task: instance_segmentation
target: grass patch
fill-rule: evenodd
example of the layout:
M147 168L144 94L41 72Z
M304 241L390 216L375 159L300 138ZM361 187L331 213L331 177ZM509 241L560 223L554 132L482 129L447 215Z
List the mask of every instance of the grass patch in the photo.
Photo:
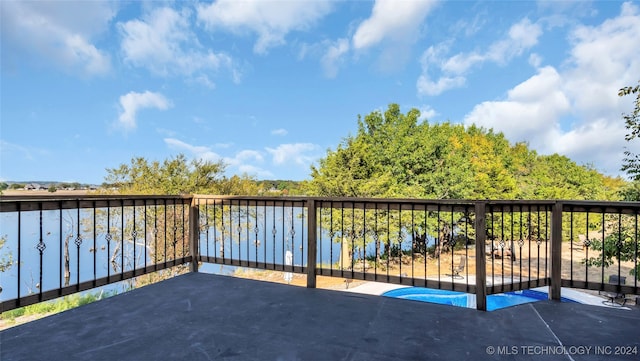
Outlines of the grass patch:
M100 292L70 295L57 299L14 309L9 311L4 312L0 315L0 319L10 322L15 321L16 318L26 316L52 314L58 313L70 309L97 301L98 300L112 296L117 293L113 291L104 292Z

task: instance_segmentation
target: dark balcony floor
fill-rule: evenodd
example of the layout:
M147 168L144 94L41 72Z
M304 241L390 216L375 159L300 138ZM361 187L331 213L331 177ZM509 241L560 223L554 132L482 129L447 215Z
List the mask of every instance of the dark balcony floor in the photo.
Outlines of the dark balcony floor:
M640 312L636 307L629 311L577 304L546 301L490 312L344 292L305 288L199 273L178 277L3 331L0 335L0 360L305 360L532 360L536 359L559 360L638 360L639 355L615 356L615 351L640 351ZM543 354L561 350L561 344L572 354L563 356ZM487 353L494 347L495 354Z

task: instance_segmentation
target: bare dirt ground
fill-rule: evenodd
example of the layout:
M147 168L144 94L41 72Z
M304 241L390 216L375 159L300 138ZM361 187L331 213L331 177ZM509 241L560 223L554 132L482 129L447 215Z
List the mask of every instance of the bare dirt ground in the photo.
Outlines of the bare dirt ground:
M463 283L468 282L473 284L476 271L476 257L474 247L467 250L456 250L452 255L449 251L438 258L427 257L426 266L423 255L397 257L388 261L383 260L377 265L356 260L353 270L359 272L376 273L380 275L411 277L419 279L429 279L441 278L446 280L458 266L461 258L466 258L466 264L464 270L459 274L465 277L454 281ZM486 275L495 285L503 282L510 283L512 278L516 281L550 277L550 257L545 256L546 252L550 254L550 244L541 243L540 246L533 242L520 247L516 246L516 260L495 258L490 255L486 255ZM628 285L633 282L633 276L629 274L634 262L615 262L613 266L603 268L595 266L586 267L584 260L587 255L586 250L573 248L571 242L563 242L562 265L562 278L583 281L587 279L592 282L608 281L610 275L617 275L620 266L620 276L626 276ZM317 288L341 289L358 285L367 282L359 280L349 280L342 278L317 276ZM282 272L254 270L236 272L235 276L273 282L286 283ZM306 276L302 274L294 274L290 284L300 286L306 286ZM340 269L340 262L336 262L333 266L324 265L325 269L332 266L335 271ZM598 257L599 253L591 250L588 254L589 258ZM343 270L350 271L351 267L344 266Z

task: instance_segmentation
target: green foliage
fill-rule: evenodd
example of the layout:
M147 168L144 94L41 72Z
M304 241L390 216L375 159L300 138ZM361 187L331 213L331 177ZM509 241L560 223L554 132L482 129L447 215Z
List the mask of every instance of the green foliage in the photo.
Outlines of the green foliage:
M48 187L48 192L53 193L57 191L57 190L56 186L52 185Z
M18 308L1 313L1 318L5 320L14 320L19 317L23 316L38 315L57 313L70 309L94 302L103 298L109 297L115 294L115 292L109 292L105 293L99 293L75 294L63 297L63 298L46 302L43 302L23 307Z
M403 115L398 105L392 103L385 112L375 111L364 117L358 117L358 133L354 136L347 136L335 150L328 150L327 155L311 168L312 180L304 184L306 193L312 195L348 197L419 198L442 199L584 199L595 200L612 199L617 196L612 186L620 185L587 166L580 166L566 157L558 155L541 156L529 149L524 143L510 144L502 134L474 126L467 127L449 123L431 124L426 121L419 121L420 113L415 108Z
M263 180L258 182L258 185L260 189L260 193L266 195L302 195L301 186L302 182L287 180Z
M0 192L8 188L9 188L9 184L8 184L4 182L0 182Z
M1 237L0 235L0 272L4 272L9 270L14 264L12 253L9 251L2 252L3 248L5 247L6 241L6 235L2 235Z
M618 93L619 97L636 94L636 98L634 102L634 108L632 112L628 114L623 114L623 118L625 121L625 125L629 132L625 137L625 141L631 141L640 136L640 80L638 85L634 87L628 86L620 89ZM626 171L629 176L636 180L640 180L640 155L631 153L628 149L625 153L624 163L621 170Z
M623 201L631 201L640 202L640 180L636 180L631 182L625 186L620 190L620 196Z
M161 163L157 161L150 162L142 157L132 158L130 164L122 164L117 168L107 169L107 175L105 179L105 184L123 194L161 194L165 195L198 194L252 195L257 194L258 188L255 180L247 176L233 176L229 179L224 175L225 165L221 162L215 162L199 160L188 161L184 155L180 154L173 158L166 159Z
M9 189L21 189L25 187L25 184L14 183L10 185Z
M633 216L628 216L621 215L617 216L609 216L605 223L608 230L608 235L604 237L604 241L596 239L590 240L590 249L600 253L600 255L583 260L588 266L607 267L614 265L614 260L621 261L629 261L633 262L640 258L640 250L637 245L638 237L635 231L637 228L637 219ZM640 281L640 264L635 262L636 267L631 269L630 274L635 276Z

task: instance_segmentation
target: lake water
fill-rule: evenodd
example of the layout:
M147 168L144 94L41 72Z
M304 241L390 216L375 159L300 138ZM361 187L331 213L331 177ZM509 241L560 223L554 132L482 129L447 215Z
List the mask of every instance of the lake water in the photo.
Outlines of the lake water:
M143 226L137 227L135 243L132 234L123 234L121 224L131 224L133 217L139 225L145 210L136 208L138 213L132 212L132 207L124 208L121 213L97 207L95 216L92 209L43 211L41 217L38 211L22 212L19 218L16 212L3 212L0 216L0 235L6 239L6 243L0 251L0 259L13 258L14 265L0 275L0 284L3 290L0 296L3 300L16 298L18 294L18 269L20 269L20 295L24 296L65 286L63 244L68 238L69 246L69 268L71 285L151 265L152 225L147 225L146 232ZM285 253L291 252L292 264L302 266L307 264L307 237L305 209L301 207L276 207L255 207L245 213L251 215L249 220L238 213L235 218L228 215L226 219L209 219L201 213L200 254L212 257L221 257L274 264L285 264ZM327 265L339 262L341 250L339 233L334 233L333 241L327 228L318 233L317 263ZM364 250L355 246L354 259L375 254L374 243L369 235ZM411 240L409 235L400 246L404 250L411 249ZM107 235L107 212L111 233ZM159 240L158 248L164 247L164 240ZM427 244L433 244L434 238L430 237ZM114 251L124 249L113 257ZM18 251L18 237L21 242ZM21 260L18 265L18 252Z

